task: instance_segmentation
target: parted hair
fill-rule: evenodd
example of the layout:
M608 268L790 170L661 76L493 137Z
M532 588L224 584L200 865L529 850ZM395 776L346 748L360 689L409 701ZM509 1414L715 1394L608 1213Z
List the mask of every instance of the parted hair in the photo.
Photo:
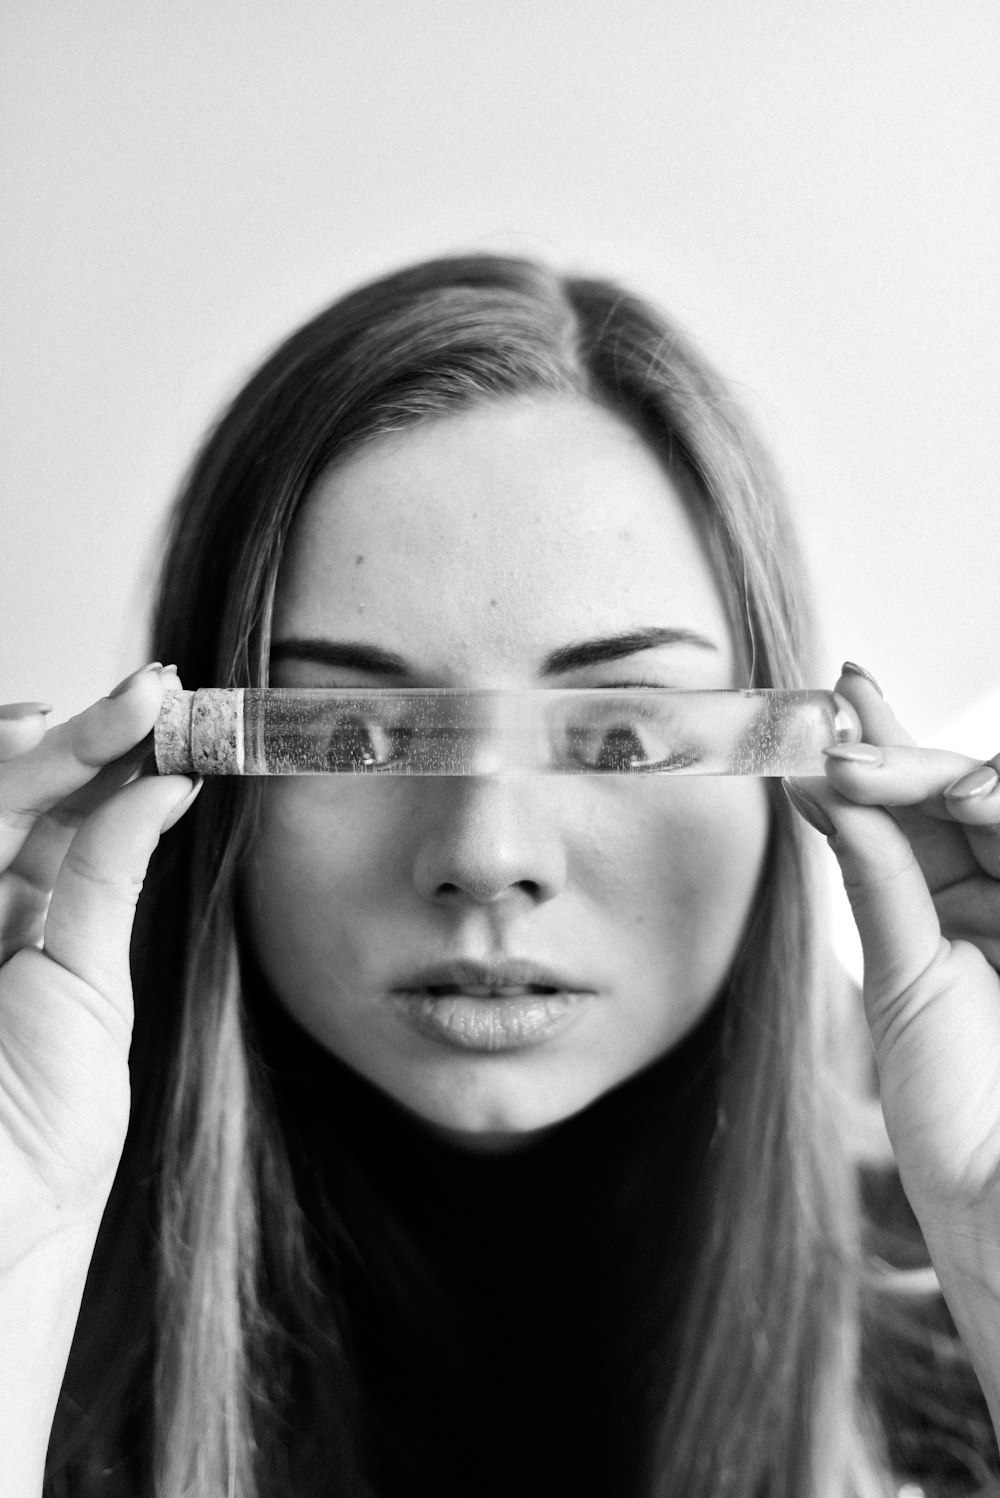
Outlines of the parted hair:
M157 1494L156 1498L274 1498L285 1491L289 1372L321 1369L331 1391L317 1493L376 1495L359 1440L363 1397L348 1335L351 1312L336 1273L337 1182L327 1184L333 1267L318 1263L298 1196L286 1125L269 1076L266 1040L254 1016L238 876L259 803L255 784L208 782L193 813L162 841L141 898L132 950L136 997L132 1124L91 1271L50 1450L46 1498ZM424 263L385 277L338 300L282 343L253 374L206 438L171 515L151 636L156 659L176 661L185 685L266 685L274 587L290 525L320 475L366 442L474 406L553 394L599 402L638 430L681 485L720 583L748 686L812 685L812 634L800 556L773 468L732 393L678 328L644 301L606 280L561 275L525 259L472 255ZM831 1057L842 1030L815 925L813 872L797 819L776 792L762 884L724 995L724 1021L702 1214L670 1366L651 1365L636 1413L635 1445L644 1452L642 1498L871 1498L893 1492L883 1411L891 1407L895 1348L925 1345L866 1268L859 1167L841 1141L842 1082ZM655 1141L650 1143L649 1180L655 1190Z

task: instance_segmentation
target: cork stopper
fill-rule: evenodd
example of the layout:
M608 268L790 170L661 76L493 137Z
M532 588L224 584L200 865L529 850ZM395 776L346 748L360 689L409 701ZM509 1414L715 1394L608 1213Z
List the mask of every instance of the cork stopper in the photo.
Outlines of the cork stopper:
M194 693L191 714L191 759L194 772L205 775L241 775L245 772L244 757L243 715L244 695L243 689L210 689L199 690Z
M190 773L209 775L240 775L244 773L243 732L243 691L239 689L203 689L196 691L179 691L166 693L154 731L154 748L159 774Z
M192 706L195 693L191 691L170 691L165 694L158 719L154 728L154 750L158 774L189 773L193 770L191 756L191 728Z

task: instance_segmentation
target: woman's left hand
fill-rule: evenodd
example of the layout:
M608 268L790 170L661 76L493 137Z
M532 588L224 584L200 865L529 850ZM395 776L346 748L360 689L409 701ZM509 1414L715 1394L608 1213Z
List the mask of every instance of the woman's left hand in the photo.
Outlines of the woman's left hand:
M827 777L786 782L793 805L827 836L838 860L860 934L864 957L864 1001L874 1041L883 1112L905 1189L934 1256L983 1252L1000 1267L1000 791L996 766L947 751L916 747L870 680L846 669L835 688L858 710L863 742L829 751ZM980 1238L988 1233L993 1252Z

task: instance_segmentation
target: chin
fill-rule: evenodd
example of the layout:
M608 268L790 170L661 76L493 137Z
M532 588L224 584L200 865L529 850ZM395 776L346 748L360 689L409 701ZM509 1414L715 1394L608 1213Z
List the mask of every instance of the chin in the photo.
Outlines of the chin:
M523 1147L589 1106L606 1088L580 1089L579 1084L562 1094L551 1078L536 1075L518 1079L520 1086L496 1085L501 1079L492 1076L485 1087L481 1078L466 1078L462 1086L438 1086L432 1093L416 1094L410 1089L392 1094L434 1134L461 1147L480 1152L498 1152Z
M533 1142L547 1134L553 1125L544 1125L532 1128L503 1130L499 1129L467 1129L423 1121L430 1132L450 1144L473 1153L493 1154L512 1153L529 1146Z

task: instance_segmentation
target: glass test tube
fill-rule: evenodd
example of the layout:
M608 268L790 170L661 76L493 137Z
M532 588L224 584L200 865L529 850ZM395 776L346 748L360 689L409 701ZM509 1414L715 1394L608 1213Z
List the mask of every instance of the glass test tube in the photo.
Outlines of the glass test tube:
M852 706L832 692L798 690L681 691L666 689L389 690L385 689L208 689L167 693L153 737L159 773L239 776L357 774L452 776L539 773L804 776L824 773L823 747L860 738L860 726Z

